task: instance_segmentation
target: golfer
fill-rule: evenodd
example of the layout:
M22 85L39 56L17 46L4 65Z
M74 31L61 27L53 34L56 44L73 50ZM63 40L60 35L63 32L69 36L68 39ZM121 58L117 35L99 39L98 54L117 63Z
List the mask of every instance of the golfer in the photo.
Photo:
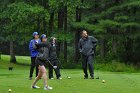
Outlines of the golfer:
M92 63L94 56L95 49L96 47L97 39L96 38L92 36L88 36L87 31L83 30L82 33L82 37L79 41L79 50L81 54L82 58L82 65L83 71L85 75L84 74L84 79L88 79L88 76L87 67L89 67L89 71L90 73L91 79L94 79L94 67Z
M34 49L35 43L40 43L41 42L39 38L38 32L34 32L33 35L33 39L30 41L29 48L31 56L31 60L30 71L29 80L32 80L34 69L36 66L36 77L38 74L38 69L35 64L35 60L38 53L38 50Z
M61 74L60 74L59 61L57 57L57 53L56 53L56 38L55 37L51 37L51 39L50 39L50 54L49 54L50 55L49 58L50 58L50 62L52 63L49 65L49 79L55 79L53 78L53 66L57 66L57 68L56 69L54 69L56 76L57 79L63 79L61 78ZM51 65L51 64L53 64ZM52 65L54 65L52 66Z
M39 78L43 78L44 84L44 90L49 90L54 89L48 85L47 81L46 68L45 67L48 61L49 53L49 44L45 41L47 41L47 38L45 34L42 34L41 37L41 43L37 43L36 46L36 50L37 48L39 52L36 58L36 64L39 70L38 76L36 77L31 87L32 88L36 89L37 88L41 88L37 86L36 87L36 83L41 79Z

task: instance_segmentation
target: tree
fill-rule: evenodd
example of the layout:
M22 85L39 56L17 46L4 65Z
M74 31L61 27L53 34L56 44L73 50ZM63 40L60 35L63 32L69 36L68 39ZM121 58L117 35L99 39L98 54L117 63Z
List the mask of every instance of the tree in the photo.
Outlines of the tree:
M2 32L3 30L2 34L3 32L3 37L6 37L6 40L10 42L10 53L11 57L10 62L16 63L16 61L14 51L14 42L17 42L19 36L17 35L21 34L25 34L24 31L25 31L23 27L26 27L26 25L28 22L24 20L26 20L33 15L37 15L33 17L35 18L34 19L41 13L45 15L44 10L42 7L34 6L29 5L23 2L16 2L18 3L14 2L16 3L9 4L1 14L0 17L1 20L5 20L5 23L1 25L3 25L3 29ZM20 26L16 26L19 24L20 24ZM20 40L22 40L21 37ZM23 41L18 41L21 42Z
M78 44L80 37L80 30L82 29L76 29L75 34L75 51L74 58L74 62L77 63L80 57L78 46ZM76 7L76 22L81 22L82 12L82 4L84 1L85 0L81 0L80 3L81 4Z

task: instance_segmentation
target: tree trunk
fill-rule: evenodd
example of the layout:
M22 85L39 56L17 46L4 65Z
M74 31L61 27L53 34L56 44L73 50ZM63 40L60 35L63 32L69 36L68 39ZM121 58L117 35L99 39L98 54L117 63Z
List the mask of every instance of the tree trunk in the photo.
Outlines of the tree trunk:
M78 48L78 44L80 37L80 29L76 29L75 34L75 48L74 61L76 63L78 63L80 56L79 49ZM80 9L78 5L76 8L76 22L81 22L82 12L81 11L81 7ZM81 2L82 4L84 0L81 0Z
M126 64L131 64L129 63L133 61L133 39L128 36L127 38L126 36L125 47L125 53L124 51L125 55L124 53L124 59Z
M63 25L64 21L63 23L64 19L64 13L63 8L60 8L58 12L58 27L59 31L63 30ZM61 41L58 41L57 48L57 54L59 58L61 47Z
M37 30L39 33L40 29L40 20L38 15L36 26L37 24Z
M49 26L49 30L50 30L48 34L50 35L52 33L54 25L54 12L51 12L50 15Z
M14 52L14 45L12 39L10 42L10 62L12 63L16 63L16 58Z
M80 37L80 31L78 30L76 31L75 32L75 43L74 41L75 45L75 49L74 60L75 63L78 63L80 56L78 45Z
M46 21L44 16L43 21L43 33L46 33L47 29L46 28L47 26Z
M105 41L104 36L102 36L101 41L101 46L100 53L102 58L106 57L105 56Z
M58 12L58 29L62 29L61 30L63 29L64 17L64 12L63 8L60 8Z
M66 34L67 32L67 6L65 6L64 9L64 30ZM64 44L64 61L67 62L67 41L65 39Z
M50 32L53 30L49 31L51 26L52 29L53 25L52 27L53 23L53 18L52 20L53 17L51 18L52 15L50 14L49 27L49 29L46 29L47 25L47 21L46 23L45 16L43 22L44 29L44 33L47 33L48 36L50 36ZM42 5L44 8L49 10L49 0L42 0ZM51 21L52 23L50 23Z
M112 50L115 55L116 55L117 51L117 43L116 38L117 37L113 36L112 45Z

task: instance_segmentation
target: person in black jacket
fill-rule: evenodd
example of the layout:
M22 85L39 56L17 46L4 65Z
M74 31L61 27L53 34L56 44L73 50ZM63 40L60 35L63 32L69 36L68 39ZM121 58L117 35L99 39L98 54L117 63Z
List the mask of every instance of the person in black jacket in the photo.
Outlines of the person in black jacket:
M90 73L91 79L94 79L94 68L92 63L95 51L97 40L96 38L92 36L88 36L87 31L83 30L82 33L82 37L79 41L79 50L82 56L82 65L83 71L85 75L84 74L84 79L87 79L88 78L87 65L89 67L89 71Z
M56 69L54 69L57 79L63 79L61 78L61 74L60 74L59 61L57 57L57 53L56 53L56 38L55 37L51 37L51 39L50 39L50 54L49 54L50 62L52 63L49 65L49 79L55 79L53 77L53 68L52 65L54 66L57 66L57 68ZM51 65L51 64L53 64Z
M36 89L41 87L36 86L36 83L41 79L39 78L43 78L44 82L44 90L48 90L53 89L52 87L48 86L47 80L46 69L45 67L47 62L48 62L49 56L49 44L45 41L47 41L47 38L45 34L42 34L41 37L41 43L36 43L34 47L34 48L38 50L39 53L38 54L36 58L36 64L39 70L38 76L36 77L31 87L32 88Z

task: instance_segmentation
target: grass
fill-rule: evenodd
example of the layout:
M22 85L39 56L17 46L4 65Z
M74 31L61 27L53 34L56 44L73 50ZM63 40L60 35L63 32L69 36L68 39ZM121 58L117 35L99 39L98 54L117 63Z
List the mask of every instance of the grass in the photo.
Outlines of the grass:
M131 73L113 72L99 71L95 71L97 77L97 75L101 76L99 80L89 80L91 79L84 80L83 78L83 74L81 69L65 69L61 70L63 80L49 80L49 85L53 86L54 89L50 91L45 91L42 89L43 87L43 81L42 79L36 84L42 88L40 89L31 89L30 86L32 84L33 80L28 80L29 70L29 66L25 66L12 64L14 68L13 71L8 71L8 65L9 67L8 60L8 56L4 56L0 61L0 93L8 93L8 89L12 89L12 93L53 93L139 93L140 89L140 81L139 76L140 78L140 73ZM72 77L72 79L67 79L66 76L68 75ZM106 81L106 83L102 83L102 79ZM22 61L24 58L22 60L19 58L20 60L18 61Z

